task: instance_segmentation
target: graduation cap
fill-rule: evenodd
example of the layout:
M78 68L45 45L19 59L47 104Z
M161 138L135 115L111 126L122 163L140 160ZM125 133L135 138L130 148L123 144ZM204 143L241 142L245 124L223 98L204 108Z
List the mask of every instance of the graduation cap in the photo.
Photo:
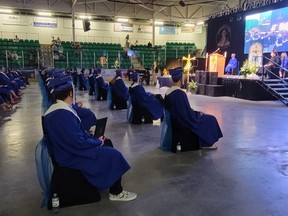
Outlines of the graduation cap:
M50 90L50 93L57 92L69 89L69 88L73 87L73 84L71 76L67 75L63 76L57 77L49 81L49 84L48 82L47 86Z
M115 71L117 76L122 76L122 71L119 69L118 69Z
M101 68L98 68L94 70L94 73L97 74L101 74Z
M182 67L177 67L179 68L171 69L170 68L169 72L172 77L173 82L175 82L179 81L182 77L183 71Z
M137 81L138 77L138 73L137 72L133 72L135 73L131 74L131 78L133 81Z

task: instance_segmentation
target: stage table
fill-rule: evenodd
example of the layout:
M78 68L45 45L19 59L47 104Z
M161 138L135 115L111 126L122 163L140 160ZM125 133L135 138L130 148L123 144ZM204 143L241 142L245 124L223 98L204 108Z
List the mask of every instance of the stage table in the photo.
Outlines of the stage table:
M165 86L170 87L171 87L173 83L172 78L167 76L168 77L160 76L162 77L157 77L158 83L159 81L159 86L160 88Z

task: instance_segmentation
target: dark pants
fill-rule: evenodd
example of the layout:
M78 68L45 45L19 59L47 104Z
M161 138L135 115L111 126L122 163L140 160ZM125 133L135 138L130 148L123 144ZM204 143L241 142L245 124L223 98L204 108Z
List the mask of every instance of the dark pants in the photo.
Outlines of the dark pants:
M116 195L120 194L123 190L123 188L121 184L121 176L110 188L109 193L110 191L110 194ZM105 139L104 143L104 147L105 146L113 147L113 144L111 140L109 139Z

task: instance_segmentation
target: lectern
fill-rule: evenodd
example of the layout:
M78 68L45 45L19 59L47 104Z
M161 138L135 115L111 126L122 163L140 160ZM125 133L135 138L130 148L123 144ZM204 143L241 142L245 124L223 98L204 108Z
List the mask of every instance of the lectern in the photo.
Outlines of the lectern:
M222 55L217 53L214 53L209 56L209 72L218 72L218 77L222 77L224 75L224 71L225 65L226 57Z

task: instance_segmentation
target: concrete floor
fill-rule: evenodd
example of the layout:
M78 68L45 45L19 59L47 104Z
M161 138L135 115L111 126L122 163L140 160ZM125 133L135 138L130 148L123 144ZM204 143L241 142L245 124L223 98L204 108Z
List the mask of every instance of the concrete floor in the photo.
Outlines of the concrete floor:
M78 99L83 101L86 106L91 108L99 118L108 116L108 121L106 136L112 139L116 148L122 152L133 168L123 177L123 185L127 189L138 193L138 199L131 202L112 202L108 200L108 191L102 192L102 202L62 209L61 215L89 216L93 215L102 216L145 216L164 215L175 216L259 216L283 216L288 215L287 205L288 201L288 125L286 121L288 117L288 108L276 101L272 102L254 102L225 97L216 98L189 94L189 100L193 108L216 116L221 126L224 136L218 143L219 147L217 151L206 152L200 151L175 154L162 151L158 148L161 130L160 121L156 122L152 125L129 125L126 121L126 111L111 111L107 109L105 102L98 102L88 96L88 92L78 92ZM37 83L33 83L24 92L23 99L14 109L10 115L1 113L0 120L0 216L28 216L50 215L52 212L39 208L42 200L41 191L36 174L34 158L34 149L42 134L40 119L41 113L41 96ZM149 91L165 93L165 91L149 87Z

